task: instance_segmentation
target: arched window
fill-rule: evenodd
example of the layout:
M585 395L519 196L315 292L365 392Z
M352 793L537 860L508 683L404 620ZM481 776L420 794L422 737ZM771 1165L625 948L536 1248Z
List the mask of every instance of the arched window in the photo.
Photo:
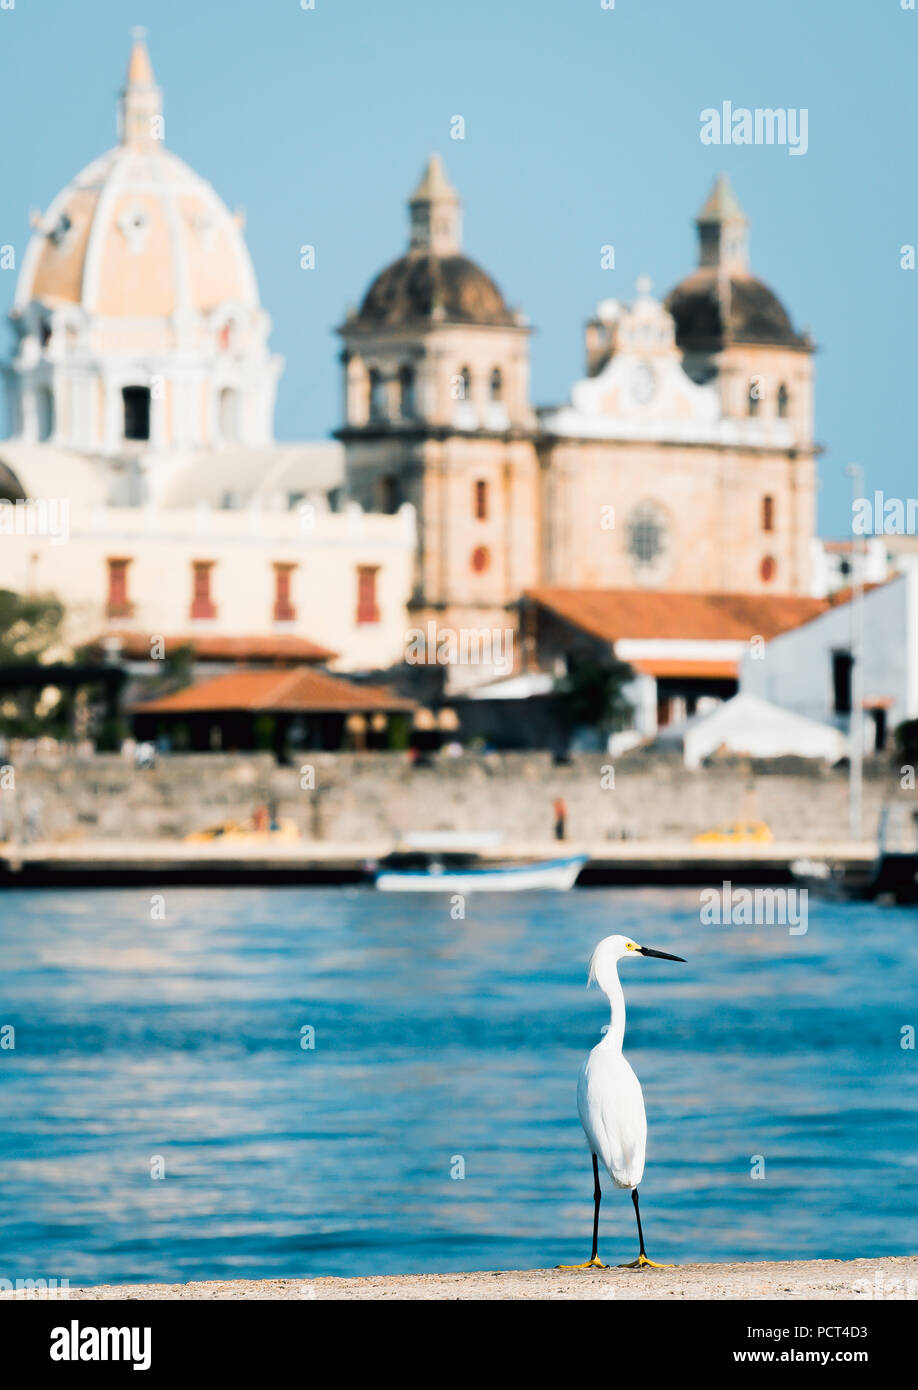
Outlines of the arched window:
M764 532L772 532L775 528L774 524L775 520L775 506L774 497L770 495L765 495L762 499L762 512L761 527Z
M747 412L750 417L754 417L758 414L760 403L760 392L757 383L753 382L750 386L747 399Z
M777 395L777 413L779 418L787 418L789 411L789 393L786 386L783 382L779 387Z
M483 573L487 571L490 565L490 553L487 547L479 546L472 552L471 561L471 567L474 573Z
M237 442L239 437L238 402L238 393L231 388L225 388L220 392L219 405L219 427L222 440L227 443Z
M37 433L39 441L46 441L51 438L54 430L54 402L52 392L48 386L39 386L36 393Z
M773 556L767 555L762 560L760 566L760 574L762 581L768 583L774 579L777 569L777 562Z
M377 500L377 510L387 515L393 515L398 511L400 503L400 491L397 477L393 474L386 474L378 478L376 490Z
M124 436L125 440L145 441L150 439L150 407L151 393L149 387L129 386L122 389L124 416Z
M477 520L486 520L488 516L488 485L486 480L477 480L474 485L474 514Z
M490 399L496 402L502 400L503 390L503 380L502 373L499 367L495 367L491 372L490 381Z
M459 375L460 379L460 400L467 401L471 399L471 373L468 366L463 366L460 371Z
M400 406L400 413L402 418L408 420L415 418L416 409L415 386L415 373L413 367L405 365L401 368L399 374Z
M385 417L385 383L381 372L374 367L369 374L369 414L371 420L378 420Z

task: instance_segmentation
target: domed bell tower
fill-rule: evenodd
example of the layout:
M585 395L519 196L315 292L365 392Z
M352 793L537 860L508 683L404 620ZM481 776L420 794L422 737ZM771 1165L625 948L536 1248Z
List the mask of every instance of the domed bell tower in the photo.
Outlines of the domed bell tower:
M776 293L749 270L748 220L725 175L718 178L696 220L699 245L699 265L666 298L686 372L698 383L710 383L719 393L725 443L721 453L721 489L729 501L722 526L721 554L730 560L726 568L746 589L801 594L809 591L811 539L815 528L815 448L813 440L813 344L807 332L798 332Z
M783 305L771 289L749 271L749 222L726 176L720 175L696 219L699 249L698 269L672 291L666 302L674 317L686 372L698 383L714 382L719 391L725 416L774 422L783 443L805 450L812 446L812 342L807 334L796 332Z
M507 606L536 578L537 467L534 444L535 418L529 400L529 327L522 313L509 309L493 279L461 251L461 203L438 155L433 155L409 201L410 231L408 250L374 278L358 310L351 311L341 327L345 423L337 433L345 444L348 494L367 510L393 512L406 501L416 508L419 537L412 609L417 617L453 627L512 622Z

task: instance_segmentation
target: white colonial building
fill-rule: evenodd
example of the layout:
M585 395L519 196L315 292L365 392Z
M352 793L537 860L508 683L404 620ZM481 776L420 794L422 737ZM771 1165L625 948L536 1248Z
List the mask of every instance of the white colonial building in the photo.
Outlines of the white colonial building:
M868 749L885 747L893 730L903 721L918 718L918 570L912 568L866 590L860 617L850 600L835 602L807 622L771 637L763 648L745 653L740 668L740 690L808 718L847 730L853 701L859 702L864 714L865 739ZM851 652L861 649L860 679L854 677Z
M16 346L5 369L13 436L0 449L0 588L58 595L67 605L67 640L74 646L98 640L140 651L149 634L182 641L233 637L238 654L297 652L296 640L335 652L343 669L381 667L402 659L416 538L411 507L391 516L365 515L355 505L334 511L343 476L343 448L339 443L277 444L273 435L275 392L283 361L268 348L270 321L262 307L240 217L232 214L209 184L165 148L162 100L141 33L136 34L120 104L118 144L79 173L34 221L10 316Z

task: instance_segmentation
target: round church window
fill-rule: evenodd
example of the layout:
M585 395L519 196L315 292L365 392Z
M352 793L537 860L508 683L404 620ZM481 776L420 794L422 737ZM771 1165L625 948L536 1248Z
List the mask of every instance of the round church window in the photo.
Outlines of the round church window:
M665 518L661 509L652 503L641 503L634 509L627 523L628 552L639 567L651 567L662 557L666 548L667 528Z

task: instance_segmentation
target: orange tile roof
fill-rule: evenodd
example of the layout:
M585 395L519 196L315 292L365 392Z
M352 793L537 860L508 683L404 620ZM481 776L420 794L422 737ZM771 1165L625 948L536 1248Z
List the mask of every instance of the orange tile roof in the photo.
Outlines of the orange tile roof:
M167 653L175 651L182 647L191 647L197 660L295 660L301 662L323 662L331 660L338 654L304 637L288 633L242 636L211 634L176 635L163 638ZM146 633L116 631L108 632L95 639L90 645L99 646L110 639L118 639L125 656L131 659L144 659L150 656L150 636Z
M583 589L544 587L527 590L524 597L553 611L568 622L610 643L620 639L748 640L756 634L767 639L817 617L831 605L826 599L762 594L703 594L631 589Z
M310 667L297 667L289 670L239 670L212 677L172 694L136 703L130 708L134 714L157 713L167 714L254 711L299 713L332 711L355 712L390 711L411 711L417 707L414 701L397 696L384 687L358 684Z
M637 671L659 678L673 677L690 678L738 679L738 663L727 661L714 661L667 659L635 659L628 663Z

